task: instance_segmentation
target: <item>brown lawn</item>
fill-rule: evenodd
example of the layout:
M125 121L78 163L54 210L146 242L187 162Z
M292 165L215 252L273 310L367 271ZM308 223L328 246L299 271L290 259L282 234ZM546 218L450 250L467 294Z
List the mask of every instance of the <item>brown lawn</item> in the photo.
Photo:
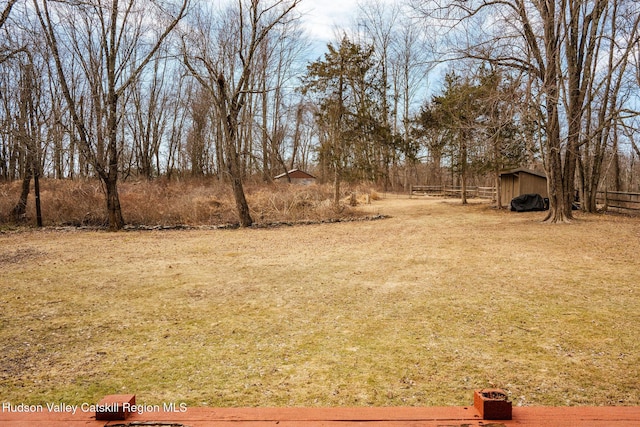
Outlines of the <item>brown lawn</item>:
M0 233L0 400L14 403L94 402L107 393L136 393L139 403L183 402L200 406L333 406L467 405L473 388L501 387L516 405L640 405L640 219L609 215L581 215L573 225L541 225L542 214L498 212L479 202L465 207L452 200L416 199L390 195L362 209L393 216L384 220L248 230L104 232L47 230Z

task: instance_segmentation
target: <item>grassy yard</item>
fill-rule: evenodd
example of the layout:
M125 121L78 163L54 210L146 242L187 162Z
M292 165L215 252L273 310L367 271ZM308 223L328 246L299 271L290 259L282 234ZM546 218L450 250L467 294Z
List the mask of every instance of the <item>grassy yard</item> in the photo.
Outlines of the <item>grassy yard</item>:
M196 406L342 406L469 405L473 388L503 387L516 405L640 405L640 219L617 216L580 215L573 225L541 225L542 213L520 214L495 211L485 204L459 205L457 201L387 196L364 209L393 217L384 220L250 230L105 232L75 231L25 231L0 234L0 401L37 404L94 402L107 393L136 393L138 403L184 402Z

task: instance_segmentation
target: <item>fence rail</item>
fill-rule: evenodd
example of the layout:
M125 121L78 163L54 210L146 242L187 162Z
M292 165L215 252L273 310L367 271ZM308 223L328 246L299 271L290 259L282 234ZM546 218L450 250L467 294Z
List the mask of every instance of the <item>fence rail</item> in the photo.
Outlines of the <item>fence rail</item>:
M640 193L628 192L599 191L596 200L598 204L604 205L609 208L631 211L640 211Z
M496 188L494 187L477 187L477 197L487 199L495 200L496 198Z
M417 196L436 196L457 197L461 197L462 193L462 188L459 186L438 186L416 185L412 185L410 188L410 197ZM494 187L478 187L470 186L466 188L466 196L470 198L474 197L490 199L494 199L495 197L496 191Z
M610 209L616 209L624 211L640 211L640 193L633 192L598 191L596 203ZM430 196L461 197L462 189L458 186L442 186L412 185L410 188L410 197L417 196ZM471 186L466 189L466 196L470 198L476 197L479 198L495 200L496 196L496 187L477 187Z

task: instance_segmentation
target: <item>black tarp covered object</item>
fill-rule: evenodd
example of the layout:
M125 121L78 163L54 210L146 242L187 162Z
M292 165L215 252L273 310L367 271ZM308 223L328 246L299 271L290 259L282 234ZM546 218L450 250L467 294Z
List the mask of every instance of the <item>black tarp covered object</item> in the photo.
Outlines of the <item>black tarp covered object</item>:
M516 197L511 200L511 211L523 212L536 211L542 211L548 209L548 205L542 197L538 194L524 194Z

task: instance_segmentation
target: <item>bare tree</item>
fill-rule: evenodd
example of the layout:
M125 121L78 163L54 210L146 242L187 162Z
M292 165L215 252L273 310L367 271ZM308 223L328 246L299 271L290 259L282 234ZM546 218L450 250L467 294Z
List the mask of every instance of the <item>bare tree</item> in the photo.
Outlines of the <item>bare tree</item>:
M613 1L602 13L606 15L607 27L607 36L597 41L593 53L594 57L589 73L593 76L586 91L578 157L578 186L582 210L595 213L597 194L606 169L605 162L608 156L612 160L615 173L614 190L619 191L621 186L618 144L618 137L620 125L630 118L638 115L637 107L626 101L631 93L624 92L637 92L638 87L629 70L630 61L634 59L632 52L638 48L640 18L639 7L635 4Z
M418 160L419 146L413 139L411 132L412 127L413 105L419 93L427 88L429 84L428 75L438 63L431 57L433 48L430 35L425 31L420 30L414 21L407 16L401 22L398 39L394 46L392 63L394 108L394 133L402 134L402 146L401 151L404 155L403 188L408 189L409 181L412 172L417 173L415 166ZM432 171L432 181L440 183L439 171L440 167L440 162L437 150L428 152L437 165Z
M540 93L538 97L541 121L544 130L543 147L549 187L550 209L545 221L554 223L571 221L575 190L576 161L585 138L583 123L587 106L598 101L591 91L596 78L595 69L605 63L598 61L600 43L611 36L611 7L624 4L637 4L628 0L599 0L588 2L577 0L548 1L534 0L504 0L500 1L474 0L449 3L432 2L430 8L419 6L425 17L448 20L451 26L468 29L464 36L464 46L455 55L490 61L498 65L517 68L529 73L536 81ZM626 46L611 46L618 54L627 50ZM637 39L623 42L639 43Z
M260 137L261 143L259 155L262 159L262 173L264 181L271 181L274 169L285 173L294 166L287 166L287 157L295 152L295 141L291 141L291 146L286 145L291 139L295 140L296 131L300 131L298 117L299 94L291 89L301 70L297 64L306 47L306 43L299 21L294 21L286 25L278 26L262 44L258 65L259 70L257 74L258 80L260 108L258 126L260 130Z
M17 0L9 0L2 11L0 15L0 28L2 28L7 20L11 11L12 7L17 3Z
M26 55L29 61L21 65L21 74L19 84L19 111L16 119L18 140L24 153L24 164L23 181L19 200L11 212L15 222L21 221L26 213L27 201L30 190L30 183L33 177L35 188L35 196L37 219L37 225L42 227L42 219L40 202L39 179L41 172L41 149L37 114L39 97L32 55Z
M358 13L353 24L353 39L359 43L373 45L377 74L381 80L379 100L381 129L389 129L388 135L382 135L382 140L372 146L372 151L369 155L374 174L382 185L396 185L398 181L399 166L403 163L402 186L407 187L410 170L417 171L417 146L411 137L411 122L414 112L416 96L426 91L428 73L436 63L429 55L433 48L428 43L431 38L426 27L421 23L411 17L410 11L398 3L375 0L365 0L359 3Z
M171 93L170 100L168 104L170 123L167 130L165 152L164 151L165 160L164 171L167 178L171 178L176 173L181 171L180 166L182 159L182 152L184 136L186 131L188 120L188 109L186 106L190 100L192 92L192 79L183 76L176 81Z
M359 5L358 27L363 29L366 37L371 40L377 59L377 66L381 81L380 90L380 101L382 128L391 129L391 97L389 93L391 78L394 74L392 68L393 63L392 56L398 33L398 24L401 12L399 5L394 3L386 4L380 0L370 0ZM385 189L390 182L390 168L396 157L396 152L393 142L394 135L389 133L374 151L373 155L376 169L380 168L381 172L375 173L382 179L382 183Z
M4 62L18 53L24 51L24 47L17 47L2 43L0 46L0 64ZM0 31L5 31L5 25L9 18L11 11L13 7L17 2L17 0L9 0L2 10L0 14ZM8 40L10 37L3 37L4 40Z
M525 108L524 98L522 94L521 74L510 70L481 66L478 73L479 87L478 95L480 107L478 122L483 142L483 154L478 160L478 169L482 172L492 172L496 191L495 197L496 207L502 210L500 171L520 166L526 159L528 153L523 123L524 121L522 112Z
M83 154L95 170L105 187L109 226L111 230L121 229L124 225L118 192L120 153L118 141L118 130L123 114L122 98L126 91L138 78L147 65L152 61L161 45L185 15L189 0L183 0L174 11L169 10L167 4L149 0L67 2L54 2L47 0L34 0L33 4L39 21L45 33L45 39L52 53L56 66L57 77L69 109ZM93 127L83 108L85 99L81 91L74 91L74 76L70 75L68 61L77 61L80 65L79 74L89 88L89 97L93 110ZM133 56L138 47L146 50ZM158 23L163 23L161 30L158 30Z
M171 97L176 95L174 87L176 81L181 80L165 46L160 53L161 59L154 61L153 65L131 86L129 98L129 112L126 119L127 138L132 141L131 151L133 165L136 175L150 180L161 173L160 158L160 150L170 118L171 111L169 107Z
M243 187L242 151L247 142L242 139L242 113L251 100L249 95L260 90L255 85L256 62L259 58L261 46L275 27L293 19L292 12L300 0L280 0L268 2L263 0L238 0L235 9L229 9L217 28L212 21L207 22L203 12L198 17L201 21L197 23L199 34L185 34L183 45L185 65L189 71L211 95L221 123L226 171L231 182L240 225L246 228L253 223Z
M198 90L193 95L188 108L191 119L191 126L188 131L186 138L186 144L185 148L190 167L191 176L204 176L210 166L211 168L209 154L210 149L209 143L211 131L210 126L211 106L212 100L209 93L202 90Z
M36 215L37 225L42 226L39 179L42 174L46 135L50 127L48 98L45 90L47 78L46 50L39 41L39 35L29 25L29 21L24 19L19 10L13 9L18 14L16 18L8 19L9 13L16 2L9 2L0 18L0 30L7 33L6 44L1 49L9 54L0 60L0 65L4 77L0 83L0 97L2 101L0 112L2 119L2 151L0 158L3 164L1 168L4 176L10 179L22 178L22 185L19 199L11 213L14 221L21 221L25 218L28 198L32 179L34 184Z

